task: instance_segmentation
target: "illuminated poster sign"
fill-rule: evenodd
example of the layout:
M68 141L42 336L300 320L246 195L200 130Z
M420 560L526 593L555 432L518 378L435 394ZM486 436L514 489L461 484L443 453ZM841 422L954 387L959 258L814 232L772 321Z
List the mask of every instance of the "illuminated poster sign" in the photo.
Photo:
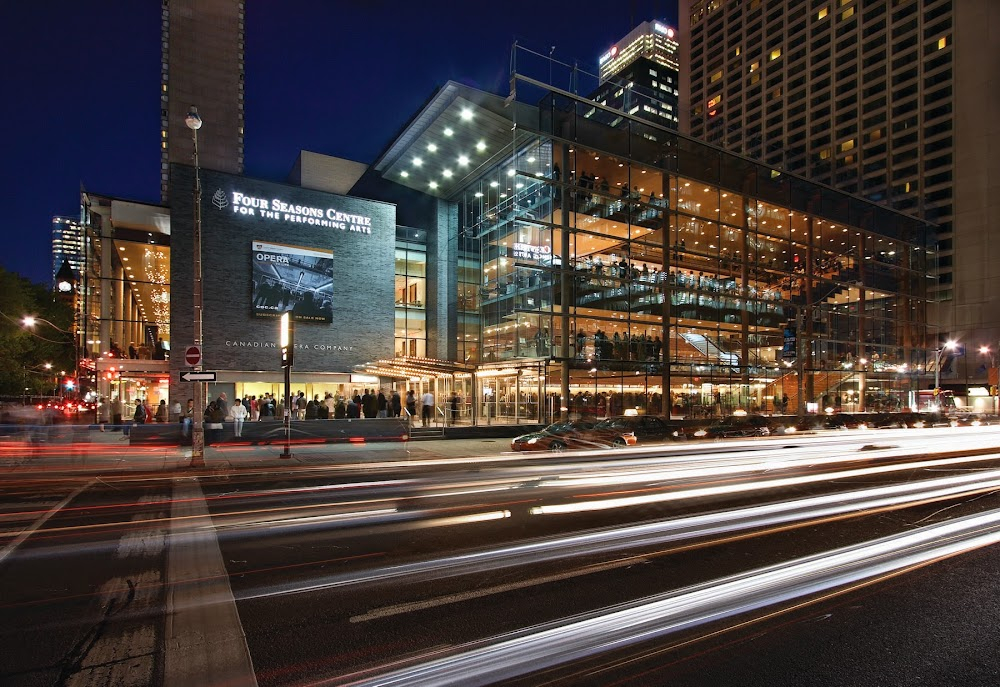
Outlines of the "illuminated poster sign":
M372 220L370 216L347 213L329 207L325 208L288 203L278 198L264 198L249 195L239 191L233 191L228 195L218 188L212 198L212 204L221 211L231 208L232 213L247 216L259 217L268 220L325 227L369 235L372 233Z
M513 245L513 257L516 259L526 259L539 261L542 260L548 261L551 257L551 247L515 242Z
M291 312L296 321L332 323L333 301L333 250L252 241L252 314L259 317L279 317L286 312Z

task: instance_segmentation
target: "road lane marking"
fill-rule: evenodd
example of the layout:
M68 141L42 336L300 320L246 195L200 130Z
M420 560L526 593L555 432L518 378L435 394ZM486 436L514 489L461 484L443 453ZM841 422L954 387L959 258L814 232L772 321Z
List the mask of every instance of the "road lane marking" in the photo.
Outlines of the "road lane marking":
M96 480L91 480L79 487L68 495L58 504L46 512L29 527L23 531L11 542L0 551L0 564L16 550L18 546L22 543L48 520L86 489L93 485Z
M352 623L359 623L442 606L476 599L563 580L648 562L645 557L632 557L626 559L590 566L572 571L529 579L467 592L452 594L422 601L386 606L372 610L362 615L354 616L348 620Z
M213 524L200 484L187 478L174 479L174 491L171 510L171 529L167 552L167 614L164 641L164 684L171 685L211 684L256 687L257 683L250 654L214 528L202 526Z

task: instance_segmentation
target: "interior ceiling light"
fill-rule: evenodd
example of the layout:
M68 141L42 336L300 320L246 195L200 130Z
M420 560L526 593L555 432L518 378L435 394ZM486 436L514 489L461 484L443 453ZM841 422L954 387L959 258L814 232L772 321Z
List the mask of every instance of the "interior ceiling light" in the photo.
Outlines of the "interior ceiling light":
M480 140L476 145L476 149L479 151L482 151L486 149L486 145L484 141Z
M442 175L446 178L451 178L453 173L452 170L448 169L444 169L442 173Z
M443 132L445 136L449 137L453 135L454 133L453 128L452 130L450 127L446 127Z
M435 181L430 181L429 183L429 187L432 189L436 189L438 186L437 182Z
M468 108L464 108L460 113L460 116L463 121L468 121L472 119L473 115L472 110Z
M458 158L458 164L463 166L468 165L470 160L469 160L468 156L464 155L460 155Z
M409 173L405 170L401 172L401 177L406 178L409 176Z
M427 150L430 152L436 152L437 148L436 144L430 142L427 146Z
M413 158L412 163L415 167L420 167L423 163L422 159L418 157L414 157L416 158Z

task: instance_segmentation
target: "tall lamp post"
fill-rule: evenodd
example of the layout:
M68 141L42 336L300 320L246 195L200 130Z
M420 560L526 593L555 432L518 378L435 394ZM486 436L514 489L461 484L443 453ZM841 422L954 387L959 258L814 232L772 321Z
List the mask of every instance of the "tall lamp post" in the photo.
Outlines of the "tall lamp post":
M198 153L198 131L203 123L196 107L191 106L185 120L186 126L192 130L193 140L193 158L195 173L193 218L193 341L195 346L201 347L203 339L203 305L201 239L201 189ZM195 385L193 414L191 467L204 467L204 383L196 380ZM202 365L195 366L195 371L202 371Z
M990 390L991 402L994 404L992 409L994 413L1000 412L997 405L998 394L996 393L996 388L1000 382L1000 375L998 375L996 363L996 357L992 349L988 346L980 346L980 354L989 356L989 366L987 373L987 385Z
M948 341L941 347L934 349L935 355L935 383L934 387L935 391L939 389L940 385L940 365L942 356L945 351L954 348L955 344L953 341Z

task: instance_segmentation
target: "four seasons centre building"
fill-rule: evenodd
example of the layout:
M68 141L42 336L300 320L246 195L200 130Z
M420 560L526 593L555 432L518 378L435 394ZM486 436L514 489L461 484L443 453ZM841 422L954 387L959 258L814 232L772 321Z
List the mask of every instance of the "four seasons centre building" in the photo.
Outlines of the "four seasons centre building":
M725 151L515 72L516 96L505 98L450 82L437 90L369 168L304 152L288 185L202 169L203 367L218 374L208 397L282 394L277 315L290 309L297 323L292 390L313 397L351 395L368 387L434 393L441 417L455 394L458 423L545 422L564 413L603 416L632 410L693 416L744 411L793 413L830 406L852 411L907 407L927 382L938 336L925 319L934 227L924 222ZM187 365L181 352L193 342L193 168L171 165L169 209L148 205L147 211L169 215L165 228L105 215L89 224L91 254L103 242L87 273L107 307L89 308L85 350L96 362L100 394L187 400L195 387L179 380ZM151 284L120 258L148 259L148 244L169 255L169 274L154 286L167 295L170 316L159 319L135 302ZM154 349L158 338L172 351L167 360L122 364L109 375L106 343L139 341ZM345 185L344 164L356 171Z

